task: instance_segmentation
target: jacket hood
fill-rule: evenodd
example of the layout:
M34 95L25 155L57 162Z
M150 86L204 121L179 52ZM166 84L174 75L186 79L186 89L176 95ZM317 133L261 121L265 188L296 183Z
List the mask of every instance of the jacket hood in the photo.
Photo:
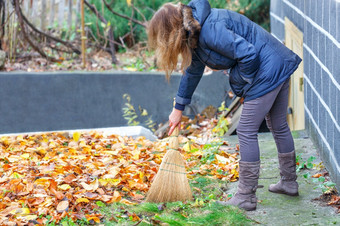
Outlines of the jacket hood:
M193 17L199 22L201 26L202 26L206 19L210 13L211 9L211 7L208 1L206 0L193 0L189 2L188 6L192 8Z

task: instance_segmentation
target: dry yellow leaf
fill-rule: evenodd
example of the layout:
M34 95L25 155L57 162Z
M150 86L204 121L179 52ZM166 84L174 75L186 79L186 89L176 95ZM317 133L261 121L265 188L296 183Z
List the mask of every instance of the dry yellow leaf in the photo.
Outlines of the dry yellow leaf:
M114 151L104 151L105 154L114 155L118 155L119 154L118 150Z
M82 160L87 158L87 156L83 155L75 155L77 156L72 156L73 159L77 159Z
M48 207L52 205L53 203L53 201L51 197L47 197L45 196L47 195L43 196L47 198L45 198L45 201L40 205L43 207Z
M191 144L191 143L189 140L183 147L184 151L189 152L194 148Z
M76 201L76 203L80 203L83 202L87 203L90 201L86 198L78 198Z
M89 191L93 191L97 189L99 186L99 181L97 180L93 182L90 184L86 184L88 183L82 182L81 184L85 190Z
M50 148L56 148L57 147L57 143L53 141L51 141L48 146Z
M44 148L40 147L39 147L35 150L38 154L45 155L46 154L46 150Z
M84 147L88 148L88 146L87 146L85 141L82 140L81 142L80 140L79 147L83 147L86 148ZM78 139L79 139L79 138L78 137Z
M122 199L121 201L120 199L120 203L122 203L128 205L136 205L137 203L132 202L126 199Z
M238 178L239 177L239 173L236 169L232 169L230 173L231 174L233 174L235 178Z
M18 216L15 218L19 219L23 221L31 221L36 219L39 217L36 215L27 215L25 216Z
M24 153L26 154L23 154L19 157L26 159L27 159L31 156L30 155L29 153Z
M16 172L15 172L9 177L12 178L17 179L22 178L25 176Z
M63 185L58 186L59 189L65 191L69 190L71 187L71 186L67 184L63 184Z
M19 208L12 210L10 213L14 215L17 214L22 215L26 215L30 214L30 212L29 208Z
M78 140L79 142L80 134L79 132L78 132L74 132L73 135L73 140L77 142Z
M99 181L100 185L105 187L108 183L108 180L106 179L99 179Z
M220 162L224 164L228 163L230 161L228 159L220 155L216 154L215 156L219 163Z
M101 186L105 186L109 184L115 186L116 186L122 181L119 179L115 179L107 178L103 179L105 178L101 179L99 179L100 184Z

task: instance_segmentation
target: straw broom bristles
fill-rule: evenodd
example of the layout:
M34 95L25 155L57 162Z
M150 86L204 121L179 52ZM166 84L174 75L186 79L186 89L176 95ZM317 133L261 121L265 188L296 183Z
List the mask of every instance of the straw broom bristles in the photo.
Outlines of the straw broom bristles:
M161 202L165 202L184 201L192 199L192 195L190 187L188 181L185 168L184 161L182 156L178 150L179 144L178 137L179 133L179 129L177 126L169 138L169 146L170 148L164 156L158 172L154 179L152 184L149 190L146 200L148 202L153 202L157 203Z

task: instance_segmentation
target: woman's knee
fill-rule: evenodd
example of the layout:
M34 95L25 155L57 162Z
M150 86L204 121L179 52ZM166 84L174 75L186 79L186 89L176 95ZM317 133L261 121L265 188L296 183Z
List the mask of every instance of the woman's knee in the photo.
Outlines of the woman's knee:
M258 129L252 127L252 126L241 123L239 123L236 129L237 134L239 138L244 138L248 139L250 138L257 137Z
M290 130L287 122L285 121L286 122L276 123L271 123L270 126L271 127L270 130L272 133L278 133L282 134L283 133L290 132Z

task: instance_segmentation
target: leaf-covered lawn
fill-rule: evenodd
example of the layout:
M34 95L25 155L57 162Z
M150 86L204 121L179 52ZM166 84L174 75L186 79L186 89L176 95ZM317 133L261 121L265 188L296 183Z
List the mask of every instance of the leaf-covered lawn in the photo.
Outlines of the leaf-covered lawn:
M167 149L167 139L152 142L142 137L135 139L113 135L104 136L101 132L94 131L83 133L49 133L30 135L23 135L0 138L0 170L1 174L0 181L0 224L26 224L30 222L38 224L59 223L64 221L82 223L97 223L111 221L101 209L111 205L133 206L143 201L153 178L157 172L163 156ZM181 147L181 152L187 164L188 177L191 183L196 201L184 205L194 205L197 200L201 200L198 205L202 205L203 211L211 200L221 198L223 193L213 195L208 199L199 198L211 193L209 189L204 191L198 186L202 177L218 181L236 181L238 177L236 169L238 164L237 152L230 155L227 143L217 140L201 145L185 137L180 137ZM136 222L143 220L143 215L131 212L128 217L131 222ZM125 214L113 213L111 217L117 220ZM158 213L154 213L148 216L155 217Z

